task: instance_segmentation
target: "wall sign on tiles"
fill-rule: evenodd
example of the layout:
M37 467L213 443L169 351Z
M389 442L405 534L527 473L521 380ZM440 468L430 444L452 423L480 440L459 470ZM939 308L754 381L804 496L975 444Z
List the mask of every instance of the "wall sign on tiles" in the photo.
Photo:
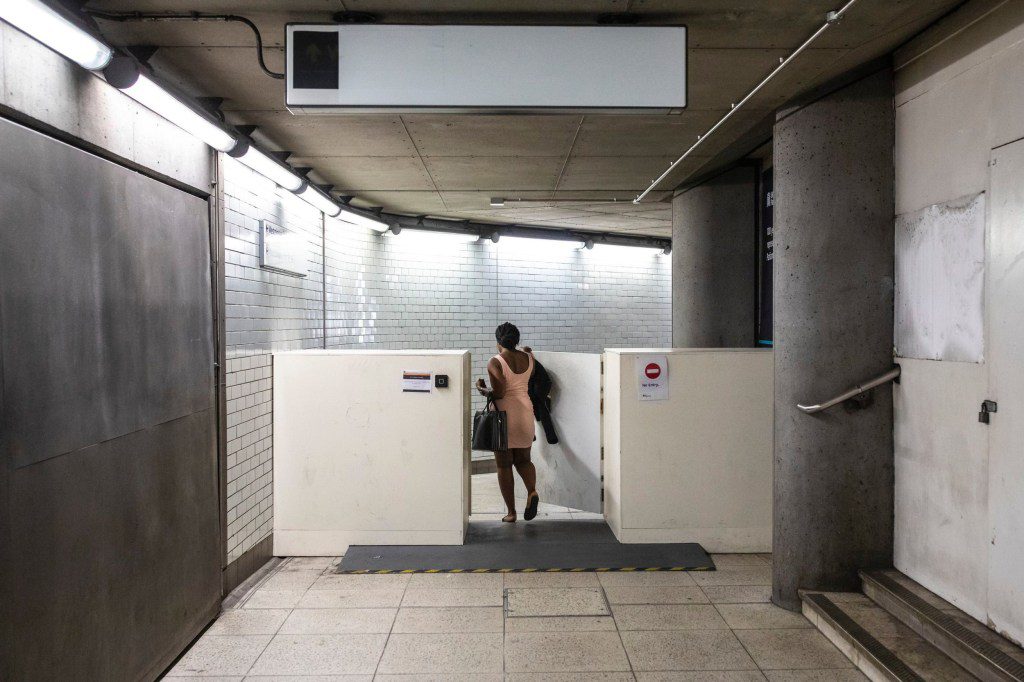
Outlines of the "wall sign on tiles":
M308 273L306 250L307 245L302 235L295 231L276 224L268 220L260 220L260 267L300 277L306 277Z
M638 355L636 362L638 373L638 397L640 401L667 400L669 396L669 384L667 355Z

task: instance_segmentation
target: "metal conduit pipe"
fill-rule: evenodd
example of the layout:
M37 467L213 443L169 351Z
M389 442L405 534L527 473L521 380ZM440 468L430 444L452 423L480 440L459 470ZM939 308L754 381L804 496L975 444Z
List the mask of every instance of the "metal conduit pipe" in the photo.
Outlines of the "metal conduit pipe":
M751 99L758 92L831 26L841 20L846 13L858 0L849 0L842 8L836 11L829 12L826 17L826 22L819 28L792 53L787 57L760 82L737 103L733 104L730 110L724 116L702 135L698 135L697 141L688 149L640 194L631 203L638 204L683 161Z

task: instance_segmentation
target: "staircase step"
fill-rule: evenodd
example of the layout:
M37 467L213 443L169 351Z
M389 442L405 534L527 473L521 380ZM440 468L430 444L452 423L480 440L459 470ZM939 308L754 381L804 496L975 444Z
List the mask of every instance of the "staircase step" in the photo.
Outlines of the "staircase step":
M801 593L804 615L824 634L869 678L876 681L887 680L897 682L968 680L974 677L944 654L861 593L830 593L805 591Z
M935 646L978 678L987 682L1024 681L1024 650L985 626L897 570L861 571L863 593L920 636Z

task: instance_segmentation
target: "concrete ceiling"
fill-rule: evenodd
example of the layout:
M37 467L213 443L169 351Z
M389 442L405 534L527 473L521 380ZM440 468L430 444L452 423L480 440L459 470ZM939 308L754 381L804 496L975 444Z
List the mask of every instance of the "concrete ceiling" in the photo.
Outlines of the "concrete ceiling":
M639 205L630 201L790 52L823 23L825 14L843 3L835 0L477 0L91 0L86 8L107 11L231 13L249 17L261 28L269 68L283 71L283 28L287 22L326 22L338 11L369 12L388 23L591 24L601 13L634 12L644 24L687 24L689 33L689 107L680 115L569 115L501 116L412 114L408 115L293 115L284 109L284 82L267 77L257 66L252 32L242 24L186 21L134 22L97 21L102 33L115 45L160 45L150 64L193 94L224 97L223 109L231 123L258 125L257 138L270 148L293 151L291 163L315 168L314 180L335 185L339 194L354 195L357 206L380 206L397 213L661 236L671 235L671 212L667 200L674 187L743 156L768 138L767 115L788 101L894 49L959 4L961 0L859 0L842 22L827 32ZM505 207L489 208L490 197L505 197Z

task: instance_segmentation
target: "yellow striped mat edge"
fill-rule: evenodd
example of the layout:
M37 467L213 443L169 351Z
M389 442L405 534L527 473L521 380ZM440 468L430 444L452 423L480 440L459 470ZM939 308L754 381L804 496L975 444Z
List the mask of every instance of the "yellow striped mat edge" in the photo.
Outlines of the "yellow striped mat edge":
M655 572L678 571L700 571L715 570L712 566L673 566L669 567L628 567L614 568L598 567L586 568L488 568L466 569L376 569L338 570L336 574L363 575L411 574L422 573L435 574L439 573L456 574L464 573L471 574L494 573L568 573L591 572Z

